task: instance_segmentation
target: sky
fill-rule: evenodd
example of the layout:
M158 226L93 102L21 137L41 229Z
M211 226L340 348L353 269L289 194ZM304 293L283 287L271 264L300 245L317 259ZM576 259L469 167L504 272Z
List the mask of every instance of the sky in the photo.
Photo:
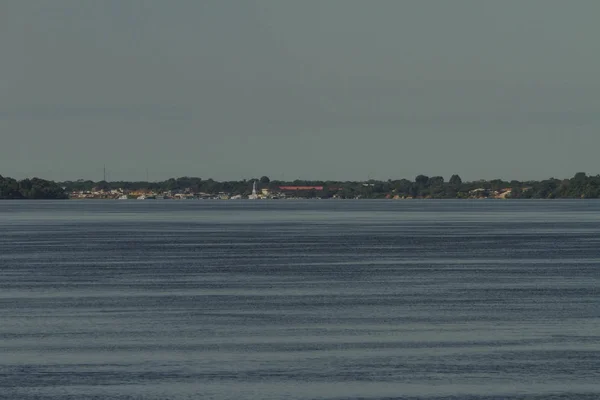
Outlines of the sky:
M263 0L100 0L1 0L0 5L0 175L21 178L36 176L52 180L102 179L105 164L109 180L146 180L159 180L181 176L234 180L264 176L282 180L307 179L357 180L414 178L417 174L449 176L459 174L464 180L569 178L579 171L600 174L600 23L600 0Z

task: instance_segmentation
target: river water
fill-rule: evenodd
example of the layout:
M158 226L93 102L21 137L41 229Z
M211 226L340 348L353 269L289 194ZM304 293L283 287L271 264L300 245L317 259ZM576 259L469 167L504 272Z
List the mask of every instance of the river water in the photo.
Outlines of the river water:
M146 201L0 201L0 399L479 399L600 399L600 201L334 201Z

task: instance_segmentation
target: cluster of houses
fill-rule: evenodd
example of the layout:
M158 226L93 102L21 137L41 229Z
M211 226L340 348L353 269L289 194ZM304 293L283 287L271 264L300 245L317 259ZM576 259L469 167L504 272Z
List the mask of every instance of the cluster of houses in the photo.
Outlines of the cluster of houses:
M469 198L489 198L502 199L509 198L513 189L508 188L496 190L492 190L480 188L481 189L474 189L469 192Z
M155 192L147 190L130 190L116 189L110 190L94 189L90 191L75 191L70 193L69 196L72 199L111 199L126 200L135 199L139 200L156 199L171 199L175 200L196 199L227 199L236 198L236 196L224 192L213 194L199 192L197 193L186 191L176 192L172 191L160 192Z
M182 199L194 198L194 194L186 193L181 193L165 192L159 193L147 190L130 190L116 189L110 190L96 189L96 188L89 191L74 191L68 194L71 199L117 199L121 200L134 199Z
M157 192L146 190L131 190L117 189L107 190L95 188L90 191L74 191L70 193L70 199L117 199L121 200L134 199L144 200L149 199L172 199L176 200L193 199L227 200L244 199L291 199L298 198L299 193L312 193L309 197L314 197L319 198L325 189L323 186L280 186L275 190L265 188L258 190L254 184L251 194L247 195L235 194L223 192L215 193L211 193L195 192L190 188L184 190ZM512 192L511 188L507 188L496 190L478 188L465 193L459 197L463 198L482 199L501 199L510 198ZM414 197L392 193L385 196L388 199L411 199ZM336 198L340 197L340 188L328 188L335 193L328 197Z
M295 191L310 190L318 190L322 191L323 187L312 187L280 186L278 192L265 188L259 190L253 189L252 194L248 195L235 194L223 192L213 193L193 192L191 188L175 191L156 192L148 190L131 190L117 189L107 190L96 188L89 191L74 191L68 194L71 199L117 199L121 200L136 199L140 200L155 199L172 199L176 200L193 199L227 200L244 199L277 199L294 198L291 193Z
M460 198L475 199L505 199L510 198L512 192L512 188L505 188L497 190L494 190L482 188L478 188L469 191L460 196ZM385 197L388 199L393 199L397 200L402 199L411 199L415 198L411 196L390 194ZM531 188L524 188L523 191L529 190ZM431 198L431 196L427 196L423 198Z

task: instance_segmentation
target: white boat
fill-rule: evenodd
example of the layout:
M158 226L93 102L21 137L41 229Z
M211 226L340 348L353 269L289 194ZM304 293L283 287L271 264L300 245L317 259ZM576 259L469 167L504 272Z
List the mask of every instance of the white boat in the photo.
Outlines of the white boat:
M120 195L122 196L118 197L118 200L128 200L128 196L126 195Z

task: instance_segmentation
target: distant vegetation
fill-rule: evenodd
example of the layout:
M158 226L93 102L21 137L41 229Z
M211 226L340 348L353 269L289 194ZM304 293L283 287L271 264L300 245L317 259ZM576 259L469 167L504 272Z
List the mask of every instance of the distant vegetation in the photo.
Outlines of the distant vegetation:
M448 199L453 198L484 198L501 196L503 192L507 198L600 198L600 175L590 176L580 172L570 179L557 179L553 178L541 181L506 181L499 179L487 181L483 180L464 183L458 175L454 175L446 182L443 177L419 175L412 181L405 179L381 181L371 180L366 182L346 181L271 181L266 175L258 179L259 187L276 191L281 186L287 185L302 186L323 186L323 191L300 191L290 194L296 197L318 197L327 198L331 197L350 198L391 198L395 197ZM175 191L187 191L191 193L228 193L232 195L249 195L254 180L230 181L219 182L214 180L189 177L182 177L159 182L96 182L90 181L62 182L60 186L65 186L68 191L100 189L109 190L114 189L135 190L148 189L156 192Z
M20 181L10 178L6 178L0 175L0 199L66 199L68 197L63 188L54 182L37 178L29 179L25 179Z
M443 177L419 175L413 181L404 179L382 181L370 180L366 182L346 181L272 181L266 176L257 179L259 188L277 192L280 186L323 186L323 190L301 190L287 194L291 197L310 198L314 197L327 198L427 198L441 199L464 198L515 198L520 199L539 198L600 198L600 175L588 176L581 172L569 179L557 179L553 178L541 181L505 181L500 179L463 182L459 175L454 175L446 182ZM155 192L225 194L242 196L250 194L253 180L229 181L220 182L215 180L190 177L173 178L160 182L129 182L123 181L113 182L84 180L60 182L58 183L36 178L18 181L0 176L0 199L60 199L68 197L67 193L75 191L122 190L126 191L147 190Z

